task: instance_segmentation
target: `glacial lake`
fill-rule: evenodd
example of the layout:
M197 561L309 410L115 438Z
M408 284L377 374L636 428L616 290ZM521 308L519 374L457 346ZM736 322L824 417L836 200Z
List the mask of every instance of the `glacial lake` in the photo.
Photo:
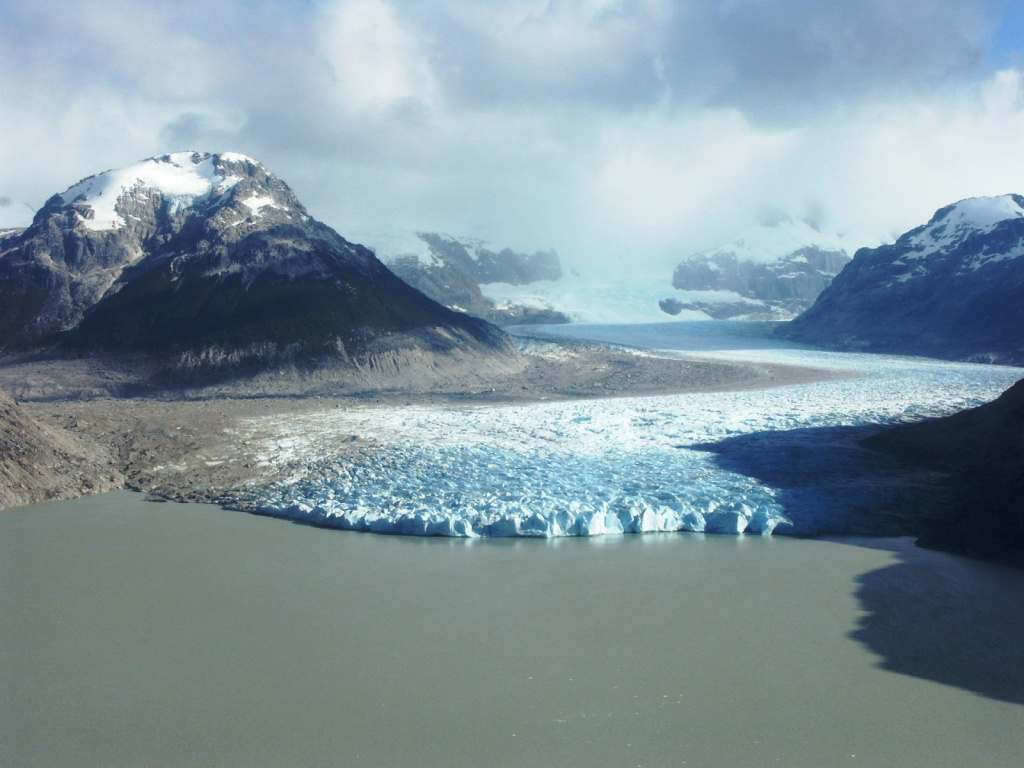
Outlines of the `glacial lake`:
M556 540L417 538L332 531L205 506L148 503L135 493L122 492L0 513L0 763L4 766L517 766L758 766L1014 766L1024 756L1024 573L914 548L908 539L811 540L781 537L656 534Z

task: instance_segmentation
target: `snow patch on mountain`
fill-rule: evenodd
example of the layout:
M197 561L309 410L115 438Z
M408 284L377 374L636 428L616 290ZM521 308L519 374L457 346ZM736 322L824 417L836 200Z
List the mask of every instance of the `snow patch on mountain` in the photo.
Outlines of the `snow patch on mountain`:
M761 226L747 231L732 241L722 246L696 254L692 258L702 258L713 262L715 256L730 256L741 262L764 264L775 262L809 247L815 247L825 251L839 251L850 254L854 249L850 241L840 235L822 231L803 220L784 217L770 226Z
M927 224L906 234L898 243L906 250L892 266L905 268L905 272L894 277L890 285L897 281L902 282L926 275L928 270L924 263L932 256L949 254L956 250L968 239L989 235L1003 222L1024 218L1024 196L1008 194L1003 196L968 198L939 210ZM1001 243L998 247L984 246L962 261L957 274L964 275L994 263L1024 257L1024 241L1012 245Z
M999 196L968 198L939 210L927 225L910 233L906 244L913 249L902 258L918 259L934 253L953 249L969 236L989 233L1002 221L1024 217L1024 196L1008 194Z
M89 177L72 186L59 195L66 205L90 207L92 215L82 219L84 226L94 231L116 230L127 224L118 209L118 204L125 195L141 190L151 190L172 201L172 213L190 205L196 200L214 194L223 194L241 180L218 167L214 157L191 152L178 152L158 158L148 159L121 169L112 170ZM256 164L252 159L236 153L228 153L233 158L232 162L248 162Z
M272 207L279 208L280 206L276 204L273 198L269 196L253 195L254 196L241 201L246 206L250 209L253 215L258 217L262 209L266 207Z

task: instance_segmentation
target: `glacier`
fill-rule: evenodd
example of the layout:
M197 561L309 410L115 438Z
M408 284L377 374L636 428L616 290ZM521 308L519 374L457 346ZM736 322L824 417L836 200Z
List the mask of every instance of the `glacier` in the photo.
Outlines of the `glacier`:
M260 513L328 527L391 534L463 537L557 537L681 531L729 534L781 534L872 533L857 510L891 502L885 488L838 483L820 461L843 465L860 461L857 449L821 457L807 468L805 503L795 505L784 489L725 466L712 447L739 438L826 428L854 428L942 415L991 400L1024 374L1021 368L951 363L921 358L827 352L762 337L755 324L699 322L620 326L557 326L548 333L658 349L704 359L802 365L830 370L835 377L820 382L757 390L549 402L505 406L411 405L403 407L362 406L296 415L277 427L281 437L262 446L262 461L296 467L289 480L261 489L256 505ZM372 443L372 448L347 454L337 449L339 436L357 434ZM261 433L259 419L252 419L253 434Z
M549 450L503 451L492 446L425 446L385 451L353 466L335 465L321 468L316 477L280 486L277 502L264 504L265 512L321 525L353 530L416 535L550 537L676 531L770 534L778 524L788 522L770 491L741 476L709 472L700 460L652 463L645 454L577 457Z

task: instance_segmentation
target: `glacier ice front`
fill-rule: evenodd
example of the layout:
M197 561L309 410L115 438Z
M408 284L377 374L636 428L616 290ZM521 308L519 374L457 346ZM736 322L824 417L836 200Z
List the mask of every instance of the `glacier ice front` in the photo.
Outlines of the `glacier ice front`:
M771 534L777 525L789 523L769 490L742 476L712 471L697 452L683 451L674 463L652 456L571 456L547 451L504 451L490 447L432 448L420 446L369 456L358 463L323 466L313 479L277 486L262 507L265 513L330 527L382 533L463 537L553 537L676 531Z
M387 533L471 537L527 536L548 537L675 531L799 535L848 534L892 535L902 509L916 515L917 498L897 483L856 480L867 453L854 442L833 452L820 450L820 428L853 428L945 414L992 399L1021 377L1021 369L903 358L765 347L778 341L758 338L753 348L715 350L705 322L697 336L674 337L687 332L682 323L644 327L608 327L605 341L695 350L702 356L759 363L787 363L834 370L838 378L775 389L479 407L437 405L339 408L281 417L254 418L251 436L260 446L257 461L296 468L290 481L261 489L254 505L267 514L331 527ZM354 452L346 439L359 434L367 447ZM280 435L264 443L266 433Z

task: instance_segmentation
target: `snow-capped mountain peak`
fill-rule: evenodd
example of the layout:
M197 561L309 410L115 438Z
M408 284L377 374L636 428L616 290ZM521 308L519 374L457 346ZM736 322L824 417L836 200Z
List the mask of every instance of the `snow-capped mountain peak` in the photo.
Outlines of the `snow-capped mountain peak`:
M474 350L489 357L496 353L515 366L518 359L507 339L484 322L452 313L406 285L367 250L309 216L291 188L260 163L244 155L183 152L152 158L89 177L50 198L27 229L0 239L0 295L18 297L0 311L0 348L23 348L38 343L75 351L153 355L159 363L186 372L252 371L281 364L352 366L404 349L440 353ZM400 364L388 357L389 372Z
M265 170L258 161L238 153L215 154L192 152L180 152L144 160L124 168L107 171L82 180L59 195L65 206L74 207L82 216L82 224L92 231L106 231L119 229L127 224L121 204L125 197L156 192L168 203L173 211L188 207L198 200L222 195L236 185L254 169ZM91 213L82 214L82 208L90 209Z
M969 198L937 210L928 223L908 231L891 244L862 249L813 306L781 332L794 339L845 348L1017 364L1024 362L1020 331L1024 324L1024 302L1020 291L1024 281L1024 195L1010 194L1001 196Z
M956 246L969 236L988 233L1003 221L1024 218L1024 196L1013 194L996 196L968 198L938 210L927 224L908 233L906 244L914 250L906 256L919 258L936 252L945 251Z
M813 247L826 251L851 253L855 250L848 241L837 235L821 231L805 221L786 216L771 225L760 226L745 232L729 243L717 248L696 254L692 258L700 259L726 255L733 257L738 261L759 264L776 262L802 249Z

